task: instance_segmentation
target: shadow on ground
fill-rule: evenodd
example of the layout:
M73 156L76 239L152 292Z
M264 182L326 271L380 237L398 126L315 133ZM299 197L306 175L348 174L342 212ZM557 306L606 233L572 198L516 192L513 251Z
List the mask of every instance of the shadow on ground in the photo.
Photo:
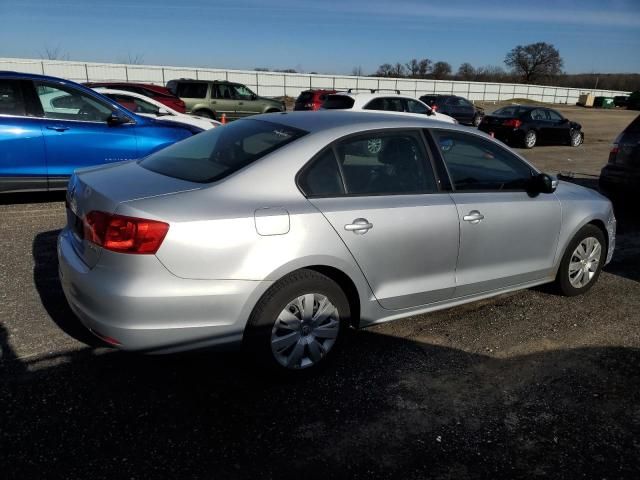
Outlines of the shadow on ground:
M159 357L146 357L98 349L89 349L24 363L6 354L0 367L2 408L2 467L4 478L152 478L390 478L534 478L632 478L640 472L638 461L640 450L640 350L619 348L596 348L549 352L503 360L362 331L346 351L340 352L333 367L312 378L289 381L270 377L244 363L238 355L201 354Z

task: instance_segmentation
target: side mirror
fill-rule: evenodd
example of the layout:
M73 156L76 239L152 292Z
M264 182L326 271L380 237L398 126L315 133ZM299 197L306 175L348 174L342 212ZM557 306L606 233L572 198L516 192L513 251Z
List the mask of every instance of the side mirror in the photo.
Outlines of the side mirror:
M545 193L549 194L555 192L558 183L556 179L545 173L541 173L531 178L530 189L531 193Z
M156 113L157 116L163 116L170 115L170 113L167 109L163 108L159 108L157 112Z
M565 118L564 117L561 121L562 125L563 124L569 123L569 119Z
M113 112L107 119L107 124L110 126L116 126L128 123L130 123L130 119L126 117L118 112Z
M251 100L255 100L257 99L257 95L254 93L252 93L251 96Z
M435 115L436 112L432 109L428 109L426 113L427 116L430 116Z

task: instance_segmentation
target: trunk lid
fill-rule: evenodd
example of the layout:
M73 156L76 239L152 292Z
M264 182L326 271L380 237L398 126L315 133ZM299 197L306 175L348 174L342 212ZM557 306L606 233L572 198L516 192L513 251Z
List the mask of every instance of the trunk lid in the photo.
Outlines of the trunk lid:
M67 226L72 233L72 244L76 252L87 265L91 268L95 266L101 255L102 249L84 238L83 219L86 214L95 210L110 213L117 213L118 206L122 203L145 198L168 195L201 188L202 185L165 176L142 167L136 162L125 162L95 168L78 170L74 174L70 180L66 197Z

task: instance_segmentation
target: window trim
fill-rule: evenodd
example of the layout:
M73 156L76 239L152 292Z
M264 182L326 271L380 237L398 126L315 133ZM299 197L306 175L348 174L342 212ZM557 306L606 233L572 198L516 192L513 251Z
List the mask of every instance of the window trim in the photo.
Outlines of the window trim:
M426 140L421 128L404 128L388 128L368 130L352 133L336 139L324 147L310 158L298 171L295 176L295 184L301 194L308 199L362 197L381 197L442 194L451 192L443 188L444 187L439 180L439 175L433 164L434 160L430 147L425 141ZM379 133L388 135L397 132L407 132L416 133L422 143L423 148L427 158L427 164L424 160L420 160L426 174L429 166L434 177L437 191L410 192L402 193L364 193L360 194L352 193L348 193L345 177L342 167L338 159L337 150L337 144L350 138ZM306 173L316 160L322 156L328 149L331 149L340 174L344 192L343 194L329 195L308 195L301 186L301 178Z
M524 164L529 168L532 177L541 172L530 163L501 144L474 132L463 132L455 129L437 128L426 128L433 142L431 147L437 150L436 154L440 160L448 176L451 188L451 193L463 194L470 193L476 194L479 193L507 193L522 192L527 193L527 188L501 189L494 189L460 190L456 188L455 183L442 153L438 147L438 142L434 135L434 131L449 132L454 132L458 134L473 136L492 144Z

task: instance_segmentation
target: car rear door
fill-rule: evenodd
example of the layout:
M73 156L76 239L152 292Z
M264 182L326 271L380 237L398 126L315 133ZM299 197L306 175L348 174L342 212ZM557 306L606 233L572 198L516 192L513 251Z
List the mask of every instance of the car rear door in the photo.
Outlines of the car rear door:
M460 223L460 248L456 271L456 286L455 297L477 294L552 277L561 223L561 206L555 194L531 194L526 191L533 172L528 164L500 145L472 133L432 129L436 148L446 164L454 189L451 195L457 207Z
M41 120L31 115L29 98L33 98L33 87L31 82L17 79L0 79L0 192L5 191L37 189L47 189L46 177L47 173L44 143Z
M211 85L211 104L216 113L218 121L220 120L223 114L230 120L238 118L237 109L237 105L238 101L234 98L235 94L233 87L229 84L225 83L215 83Z
M448 193L440 190L420 130L394 130L385 132L373 131L343 139L317 157L300 176L300 184L311 202L322 212L350 251L366 277L376 298L383 308L394 310L418 306L449 299L455 290L455 268L458 251L459 223L455 205Z
M41 117L46 150L47 173L50 188L64 187L69 176L78 168L138 158L138 153L135 122L110 126L106 120L115 112L111 106L90 95L71 86L53 82L35 81L34 84L41 109L39 113Z

